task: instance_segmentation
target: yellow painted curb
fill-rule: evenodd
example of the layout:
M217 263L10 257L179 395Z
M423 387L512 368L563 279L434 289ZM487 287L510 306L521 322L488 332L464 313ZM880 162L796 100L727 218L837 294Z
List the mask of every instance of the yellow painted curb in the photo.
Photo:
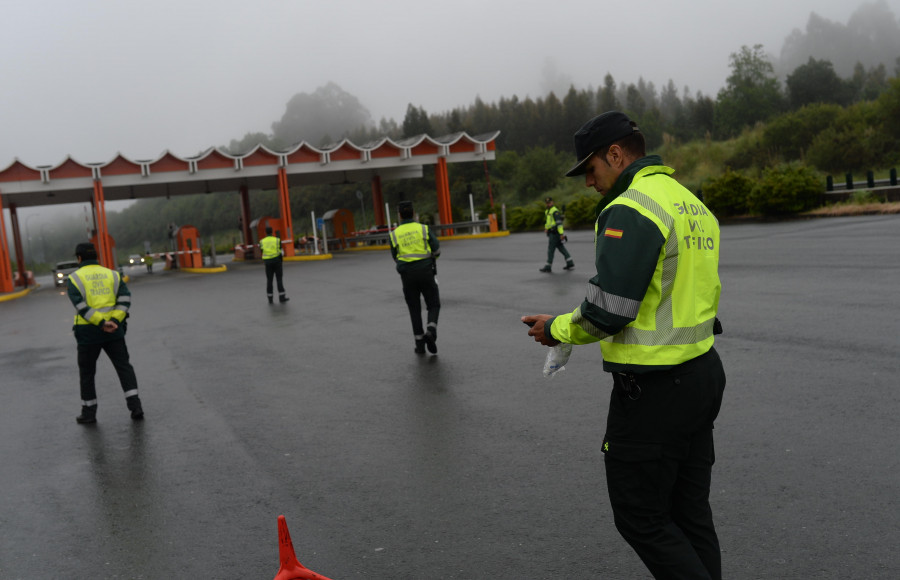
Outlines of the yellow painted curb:
M207 268L178 268L184 272L193 273L219 273L227 271L227 267L223 263L223 265L215 267Z
M0 295L0 302L8 301L22 297L28 294L33 289L27 288L20 291Z
M330 252L326 254L310 255L295 256L289 257L284 257L282 261L308 261L333 259L333 256Z
M497 232L491 232L479 234L471 234L448 236L438 236L438 241L453 240L478 239L487 238L505 237L509 235L510 231L499 231Z
M509 236L510 232L508 231L501 231L497 232L491 232L480 234L472 234L449 236L438 236L439 241L489 238L504 237ZM364 246L348 247L342 251L366 251L390 249L390 245L373 245L369 246Z
M367 246L361 246L349 247L341 251L364 251L383 250L390 249L390 245L369 245Z

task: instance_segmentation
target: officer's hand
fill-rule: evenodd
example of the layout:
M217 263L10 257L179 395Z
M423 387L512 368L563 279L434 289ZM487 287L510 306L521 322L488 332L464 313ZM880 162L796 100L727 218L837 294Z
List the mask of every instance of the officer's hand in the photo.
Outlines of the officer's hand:
M543 314L524 316L521 318L522 322L531 327L528 332L528 335L534 337L534 340L545 346L554 346L560 342L553 339L545 333L545 322L553 317L551 315Z
M563 235L562 238L563 241L566 242L568 241L567 235Z
M103 322L102 328L104 332L111 333L115 332L118 328L118 324L113 320L107 320Z

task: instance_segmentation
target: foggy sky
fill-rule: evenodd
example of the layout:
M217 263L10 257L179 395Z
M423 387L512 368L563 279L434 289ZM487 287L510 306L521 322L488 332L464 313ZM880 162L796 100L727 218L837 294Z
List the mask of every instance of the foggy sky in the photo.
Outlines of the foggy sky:
M0 170L17 159L31 166L60 164L68 155L81 162L107 162L119 152L133 160L156 159L165 149L183 157L243 137L246 132L271 133L271 123L280 119L292 95L313 91L331 80L361 100L376 122L384 116L401 123L409 102L433 114L468 105L478 96L487 103L513 95L539 97L554 88L561 97L571 82L578 88L599 87L608 71L619 84L637 82L640 77L661 89L669 80L714 98L729 73L728 58L743 45L762 44L767 53L777 56L786 37L796 28L804 30L811 12L844 25L862 0L697 0L681 3L659 0L625 3L584 0L558 0L533 4L509 0L455 0L444 2L413 0L239 0L0 0L4 16L0 52ZM900 0L887 1L894 15L900 14Z

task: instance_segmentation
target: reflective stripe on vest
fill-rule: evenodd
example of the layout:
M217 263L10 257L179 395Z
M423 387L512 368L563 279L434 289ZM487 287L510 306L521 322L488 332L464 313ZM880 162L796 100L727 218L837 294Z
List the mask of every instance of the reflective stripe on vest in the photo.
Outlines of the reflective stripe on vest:
M605 360L613 363L647 365L676 365L707 352L713 343L713 327L721 288L718 275L719 241L719 226L715 218L697 198L668 176L659 175L661 167L650 167L638 172L632 183L632 187L612 201L604 211L615 205L625 205L639 212L658 227L666 241L645 299L640 302L606 293L590 283L587 300L610 312L636 318L620 332L601 341L601 349ZM593 334L594 329L581 317L579 309L572 320ZM644 188L652 188L654 198L640 191L641 180L652 179L652 183L644 182ZM595 223L595 237L599 233Z
M259 244L262 252L262 259L270 259L278 257L281 252L281 241L279 238L272 236L268 236L260 240Z
M412 222L400 225L390 233L391 244L397 249L397 260L407 262L415 261L431 257L430 245L428 241L428 229L426 225Z
M121 280L119 273L98 265L89 265L81 268L68 276L78 290L84 300L75 305L77 310L89 307L84 316L75 313L74 325L98 324L100 320L108 318L104 315L114 310L120 310L127 313L130 297L124 296L119 299L120 303L117 307L117 296Z

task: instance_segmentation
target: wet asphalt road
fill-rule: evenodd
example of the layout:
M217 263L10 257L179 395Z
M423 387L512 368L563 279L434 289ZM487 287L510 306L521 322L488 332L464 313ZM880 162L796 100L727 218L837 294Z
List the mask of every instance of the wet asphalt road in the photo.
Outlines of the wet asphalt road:
M0 303L0 578L272 579L278 569L277 515L285 515L300 562L332 579L629 579L650 577L612 525L599 449L610 387L597 347L578 347L562 375L550 381L540 375L545 350L527 337L521 314L570 311L579 304L592 269L592 233L569 233L576 270L540 275L547 240L540 233L444 243L439 275L443 303L437 356L416 356L398 278L387 251L336 254L330 261L285 263L288 304L267 305L261 264L230 264L226 274L130 271L134 303L127 338L147 417L132 424L109 360L102 354L98 372L99 424L86 427L75 424L79 401L71 306L63 292L46 285L22 298ZM716 427L717 457L712 492L726 578L899 578L900 527L900 378L900 215L725 226L723 231L721 316L726 330L716 343L729 375L725 401Z

